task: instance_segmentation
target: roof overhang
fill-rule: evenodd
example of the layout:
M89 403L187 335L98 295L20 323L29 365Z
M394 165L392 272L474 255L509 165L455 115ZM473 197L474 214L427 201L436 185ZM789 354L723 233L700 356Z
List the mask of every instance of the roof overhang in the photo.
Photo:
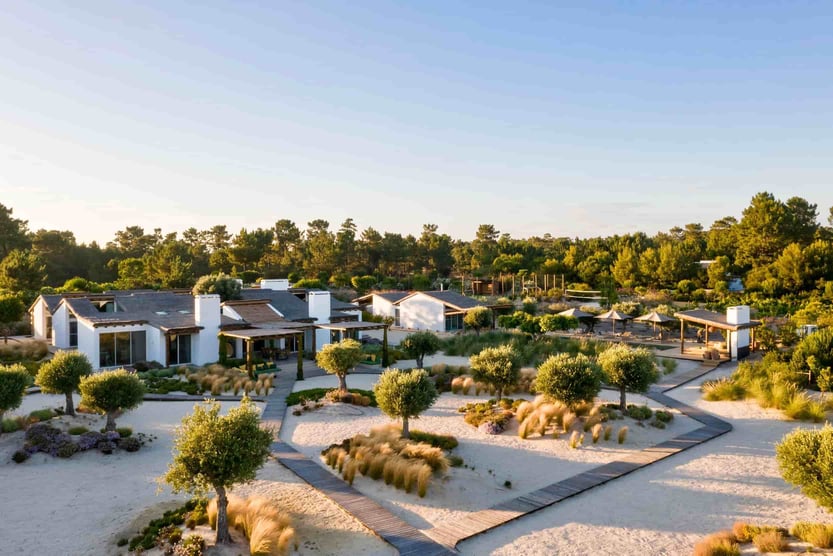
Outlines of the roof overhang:
M707 310L697 309L697 310L678 312L674 316L678 319L684 322L690 322L723 330L736 331L746 329L754 328L762 324L761 321L753 320L746 323L733 324L727 322L725 315Z
M375 330L382 329L387 326L383 323L364 322L352 321L348 321L344 322L315 324L315 327L320 329L331 330L340 330L344 331L349 330Z
M222 331L218 335L230 338L248 340L252 340L274 338L299 335L305 332L300 329L242 329L244 330Z

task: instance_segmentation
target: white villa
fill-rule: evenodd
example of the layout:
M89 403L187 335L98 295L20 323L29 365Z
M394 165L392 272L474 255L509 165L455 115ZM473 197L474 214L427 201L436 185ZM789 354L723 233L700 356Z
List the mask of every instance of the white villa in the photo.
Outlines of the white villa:
M218 295L193 295L187 291L160 291L140 290L97 293L74 293L39 296L29 309L34 337L47 340L58 349L75 349L86 354L95 369L129 366L141 361L156 361L166 366L189 364L204 365L218 360L222 335L228 340L224 346L229 356L240 357L268 347L287 352L296 351L303 335L304 350L314 352L322 346L346 337L360 338L361 331L383 326L375 323L362 323L360 307L332 299L328 291L290 289L287 280L263 280L258 288L243 288L241 299L222 303Z
M368 311L375 315L393 317L395 327L420 330L429 330L437 332L456 332L464 329L463 320L466 313L476 307L491 307L475 299L455 292L445 291L389 292L374 292L353 301L366 305Z

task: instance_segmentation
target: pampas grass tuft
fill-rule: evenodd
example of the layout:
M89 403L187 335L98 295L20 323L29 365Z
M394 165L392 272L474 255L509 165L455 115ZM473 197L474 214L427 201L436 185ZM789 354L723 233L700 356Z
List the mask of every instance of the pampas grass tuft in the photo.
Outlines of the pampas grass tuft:
M575 422L577 418L576 414L570 411L564 413L562 420L562 429L564 433L569 432Z
M598 443L599 440L603 429L603 425L600 423L596 423L592 428L592 440L594 444Z
M611 437L613 429L612 425L606 425L604 428L604 435L603 437L605 441L609 441Z
M628 426L624 426L619 429L618 434L618 444L624 444L625 441L627 437L628 431Z
M569 445L571 449L575 449L578 447L579 443L579 432L574 430L571 434L570 437L569 441Z

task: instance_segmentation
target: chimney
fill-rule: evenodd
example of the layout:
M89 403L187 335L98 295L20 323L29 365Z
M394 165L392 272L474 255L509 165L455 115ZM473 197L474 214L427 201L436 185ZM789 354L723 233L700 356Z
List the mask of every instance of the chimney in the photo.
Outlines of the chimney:
M739 306L727 307L726 315L727 323L732 324L745 324L750 322L750 306L743 305Z
M289 279L260 279L260 289L265 289L277 291L287 291L289 288Z
M192 363L199 365L203 365L217 360L219 348L218 334L221 322L221 315L220 296L215 294L194 295L194 311L195 325L202 328L197 335L196 345L192 345Z
M331 303L330 292L324 291L309 291L307 294L307 299L309 314L309 318L317 318L316 323L320 324L329 323L331 314Z

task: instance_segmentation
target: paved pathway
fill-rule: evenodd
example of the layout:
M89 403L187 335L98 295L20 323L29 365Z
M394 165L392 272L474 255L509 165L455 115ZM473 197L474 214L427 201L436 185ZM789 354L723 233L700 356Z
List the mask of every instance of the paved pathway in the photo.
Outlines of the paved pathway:
M262 422L274 431L276 440L272 445L272 452L280 463L292 471L309 484L331 499L373 532L398 550L401 556L449 556L456 553L439 544L371 499L365 496L341 479L279 439L282 423L286 410L286 396L292 391L295 381L295 363L288 365L279 373L272 392L267 398L267 404L262 414ZM320 376L324 373L310 362L305 362L304 377ZM380 373L379 369L368 369L367 372Z
M730 424L712 415L667 396L664 392L682 385L712 371L713 367L700 367L673 377L668 377L650 389L645 396L666 406L676 408L682 413L700 422L704 426L618 460L605 464L488 508L445 523L426 532L429 536L450 547L455 547L459 542L591 489L726 433L733 429Z

